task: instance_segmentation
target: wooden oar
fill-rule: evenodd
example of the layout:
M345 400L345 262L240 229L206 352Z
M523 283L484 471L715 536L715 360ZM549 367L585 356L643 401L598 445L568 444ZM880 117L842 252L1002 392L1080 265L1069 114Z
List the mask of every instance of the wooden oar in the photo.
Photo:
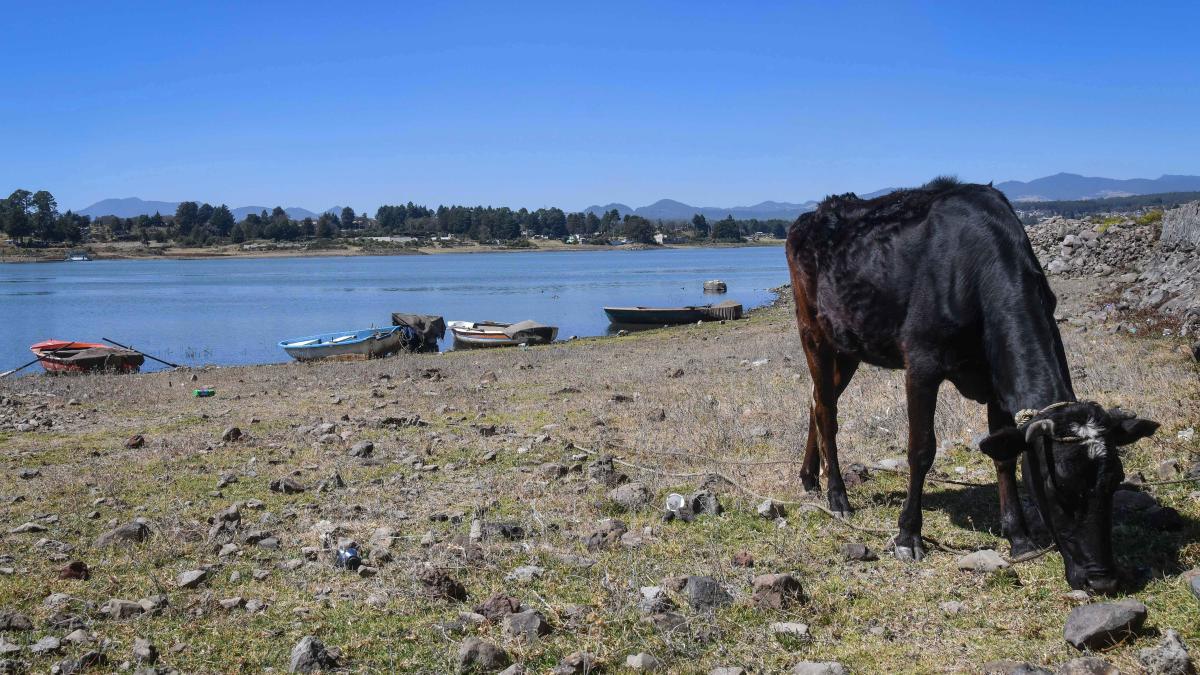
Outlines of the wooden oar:
M5 371L0 374L0 379L4 378L37 363L41 360L41 356L25 364L13 369Z
M105 337L104 341L119 347L133 351L153 360L174 368L181 368L182 366L163 360L135 349L132 347L121 344Z
M39 356L35 359L17 368L0 373L0 379L6 377L43 360L44 356ZM52 355L63 349L73 346L75 342L68 342L57 348L46 353L46 355Z

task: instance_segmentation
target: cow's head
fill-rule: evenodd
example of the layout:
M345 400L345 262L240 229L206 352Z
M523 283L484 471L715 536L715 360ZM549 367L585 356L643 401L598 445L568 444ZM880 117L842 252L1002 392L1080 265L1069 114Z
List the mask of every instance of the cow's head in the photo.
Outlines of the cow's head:
M979 443L982 451L997 460L1012 460L1024 453L1023 473L1026 487L1034 496L1043 520L1057 544L1065 563L1067 580L1073 588L1108 593L1116 590L1119 584L1111 546L1112 495L1125 477L1117 447L1130 444L1155 432L1160 425L1117 408L1106 410L1093 402L1075 402L1045 410L1020 426L1002 429L991 434Z

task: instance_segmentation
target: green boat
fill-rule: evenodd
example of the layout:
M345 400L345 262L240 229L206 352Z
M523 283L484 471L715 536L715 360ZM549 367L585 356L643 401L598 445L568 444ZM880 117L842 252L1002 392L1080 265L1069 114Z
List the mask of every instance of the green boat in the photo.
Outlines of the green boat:
M727 301L722 303L691 306L659 308L638 306L632 307L603 307L611 323L622 324L676 325L705 321L728 320L740 319L742 315L742 304L732 301Z

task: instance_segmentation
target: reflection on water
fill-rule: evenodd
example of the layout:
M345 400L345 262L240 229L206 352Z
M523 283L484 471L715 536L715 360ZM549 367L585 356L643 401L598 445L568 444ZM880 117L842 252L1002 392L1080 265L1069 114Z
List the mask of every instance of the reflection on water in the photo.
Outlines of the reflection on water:
M391 312L438 314L449 320L493 320L509 322L531 319L559 327L560 337L602 335L611 332L602 306L672 306L706 304L717 299L703 292L703 281L719 277L730 285L725 298L741 302L748 309L772 300L770 289L787 282L786 263L781 247L542 253L455 254L423 256L189 260L96 261L83 264L0 264L0 284L21 284L0 293L0 371L26 361L29 344L52 337L97 341L105 336L180 362L230 364L287 361L276 343L289 337L389 325Z

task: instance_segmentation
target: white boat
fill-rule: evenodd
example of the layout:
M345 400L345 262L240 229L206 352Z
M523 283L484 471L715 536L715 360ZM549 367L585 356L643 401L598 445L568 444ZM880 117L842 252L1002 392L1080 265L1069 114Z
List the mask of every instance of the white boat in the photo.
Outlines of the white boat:
M279 346L296 360L304 361L328 358L360 359L379 358L395 353L405 347L405 333L400 326L337 332L280 341Z
M544 325L533 321L524 321L512 324L489 321L474 322L462 321L451 321L446 324L453 336L455 348L498 347L509 346L547 344L556 340L558 327Z

